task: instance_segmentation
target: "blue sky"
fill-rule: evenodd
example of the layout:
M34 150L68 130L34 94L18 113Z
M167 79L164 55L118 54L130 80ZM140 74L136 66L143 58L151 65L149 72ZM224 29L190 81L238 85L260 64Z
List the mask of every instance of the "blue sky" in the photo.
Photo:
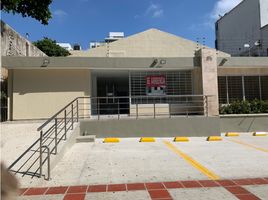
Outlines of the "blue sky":
M195 41L199 38L205 37L205 44L214 48L215 33L214 35L214 22L219 14L223 15L242 0L113 0L54 0L50 7L53 17L46 27L37 21L31 18L23 18L19 15L15 15L2 13L2 19L22 35L29 33L29 40L34 41L47 37L57 40L58 42L79 43L83 49L87 49L90 41L101 41L107 36L109 32L125 32L125 35L128 36L145 30L151 28L155 28L189 39Z

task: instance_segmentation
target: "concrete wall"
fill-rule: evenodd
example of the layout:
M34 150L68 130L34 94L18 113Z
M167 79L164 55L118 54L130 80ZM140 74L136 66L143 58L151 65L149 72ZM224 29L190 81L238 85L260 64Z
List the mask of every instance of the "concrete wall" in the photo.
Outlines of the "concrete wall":
M74 99L79 96L87 96L91 95L90 70L54 70L40 69L38 70L13 70L13 85L9 85L9 87L13 87L13 104L11 109L13 110L13 120L28 119L34 119L49 118Z
M105 45L97 48L91 49L87 51L73 51L71 56L94 57L157 57L193 57L196 51L203 47L195 42L177 36L172 34L168 33L155 29L150 29L145 31L111 43ZM228 56L229 55L222 52L219 52L220 55Z
M220 128L221 132L247 132L260 131L264 131L268 132L268 115L264 116L260 115L251 115L245 116L247 115L241 116L243 115L238 115L236 116L221 116L220 121Z
M219 118L217 117L176 117L177 118L149 119L129 119L100 121L86 120L80 122L81 135L86 132L89 135L95 135L100 138L107 137L164 137L187 136L203 136L220 135L220 131Z
M202 82L200 83L202 86L203 95L207 95L208 96L207 101L207 107L206 105L208 115L211 116L217 116L219 115L219 111L218 90L218 83L217 74L218 76L217 69L217 60L216 51L212 49L202 49L200 53L201 53L201 57L202 75Z
M47 56L43 52L36 47L28 40L23 37L8 25L2 21L1 22L1 56Z
M14 30L8 25L1 20L1 56L40 56L42 57L47 55L43 53L43 52L33 45L31 42L24 38L18 33ZM8 76L8 70L1 65L1 79L6 79ZM2 64L2 60L1 58L1 62Z
M250 45L254 47L254 42L260 39L261 34L260 31L261 26L259 0L243 0L238 6L228 13L225 16L218 20L218 29L216 34L218 45L218 49L225 52L229 53L232 55L239 55L244 52L248 52L248 48L244 48L244 44L248 44L250 40ZM241 50L238 49L241 48Z
M261 38L263 38L263 40L262 45L263 43L262 53L263 55L268 57L268 24L262 28L261 31L261 36L262 34ZM266 14L267 16L268 18L268 9ZM268 1L267 2L268 4Z

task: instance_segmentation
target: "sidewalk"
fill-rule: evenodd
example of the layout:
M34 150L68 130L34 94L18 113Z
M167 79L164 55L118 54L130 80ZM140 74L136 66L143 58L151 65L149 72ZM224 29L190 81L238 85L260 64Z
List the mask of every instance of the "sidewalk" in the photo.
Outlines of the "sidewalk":
M27 188L21 189L21 195L17 200L86 200L129 200L178 200L182 199L187 200L226 200L238 199L247 200L268 199L268 178L256 178L254 179L219 180L218 181L206 180L181 181L173 182L138 183L134 184L122 184L100 185L67 186L57 187L31 188Z

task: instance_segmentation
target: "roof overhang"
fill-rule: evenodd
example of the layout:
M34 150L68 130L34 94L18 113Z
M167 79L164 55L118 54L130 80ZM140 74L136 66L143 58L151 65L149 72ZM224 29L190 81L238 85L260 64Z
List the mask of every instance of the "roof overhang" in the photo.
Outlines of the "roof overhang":
M228 57L224 58L217 58L218 67L221 68L268 68L268 57Z
M198 65L198 59L194 57L162 58L122 58L100 57L10 57L2 56L2 66L8 69L38 69L42 68L51 69L116 69L151 69L155 68L162 69L180 69L178 70L192 69Z

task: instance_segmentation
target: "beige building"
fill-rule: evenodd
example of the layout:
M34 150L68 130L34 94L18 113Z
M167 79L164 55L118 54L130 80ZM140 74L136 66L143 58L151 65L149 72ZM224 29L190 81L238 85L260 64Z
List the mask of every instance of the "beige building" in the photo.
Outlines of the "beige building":
M234 99L251 99L255 98L268 100L268 58L231 57L227 54L201 45L191 41L155 29L151 29L141 33L86 51L76 51L69 57L48 58L40 57L2 57L2 65L9 70L9 120L15 120L48 118L77 97L84 97L82 113L89 117L93 117L97 115L115 115L120 114L128 116L139 114L147 114L152 112L175 114L186 112L183 107L187 107L187 114L198 114L196 98L204 98L206 102L202 105L208 116L218 116L219 103L228 103ZM186 106L191 105L191 110Z

